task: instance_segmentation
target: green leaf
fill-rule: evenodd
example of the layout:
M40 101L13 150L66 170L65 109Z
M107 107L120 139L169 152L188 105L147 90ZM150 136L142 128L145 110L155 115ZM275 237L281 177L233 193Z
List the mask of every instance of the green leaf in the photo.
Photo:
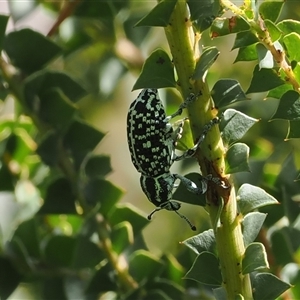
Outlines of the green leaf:
M255 240L260 230L267 215L268 214L257 212L251 212L247 214L246 215L242 221L243 229L243 235L244 243L246 247Z
M2 165L0 168L0 178L1 182L0 191L14 191L15 178L14 177L11 173L11 172L8 166L6 165Z
M254 44L258 42L258 39L255 34L251 31L245 31L237 33L234 44L232 48L232 50L238 48L245 47Z
M220 53L218 49L215 47L210 47L206 49L205 49L203 53L201 54L200 58L197 63L195 69L192 79L197 80L202 78L205 76L206 72L212 65L216 60Z
M284 1L264 1L259 7L259 12L262 18L262 19L266 20L267 19L271 20L272 22L276 22L280 14Z
M186 187L181 181L178 187L173 195L173 200L178 200L182 202L191 204L196 205L205 206L206 204L206 198L204 194L200 194L200 195L193 193L186 188ZM184 176L189 179L196 184L198 188L204 189L207 185L206 181L203 180L203 176L198 173L191 173L184 175Z
M292 139L300 138L300 121L289 121L289 128L288 133L286 138L287 140Z
M280 77L275 69L259 69L259 65L256 65L254 71L253 70L253 75L250 86L247 91L246 94L251 93L263 92L268 91L281 85L285 84L285 81L281 78Z
M71 252L68 254L72 257L71 266L72 268L76 269L95 268L97 264L102 261L105 257L103 253L97 245L89 240L90 239L85 236L81 235L78 235L75 241L76 242L74 246L73 253ZM68 249L64 249L61 251L65 251Z
M158 26L165 27L169 24L169 20L176 4L178 0L164 0L160 2L148 13L148 14L139 21L137 22L135 26Z
M148 280L155 277L156 276L160 273L163 267L163 265L161 261L155 257L150 253L144 250L139 250L135 252L134 252L129 259L129 272L137 282L141 282L144 280Z
M66 236L57 236L53 236L46 244L44 254L48 262L56 266L63 267L69 267L75 269L92 268L96 266L104 257L98 246L90 241L87 237L82 236L78 236L77 238Z
M216 248L216 243L214 233L212 229L203 232L197 235L187 239L186 240L182 242L184 244L192 250L197 254L199 254L205 251L208 252L214 253Z
M109 262L103 266L102 264L100 267L92 276L91 280L89 281L85 291L86 298L91 298L89 297L96 298L101 293L107 292L110 291L116 291L118 288L117 281L109 275L115 272L112 268Z
M7 257L13 257L15 262L16 260L18 263L18 270L22 273L26 272L30 272L32 266L30 262L28 259L29 255L27 250L22 240L18 237L13 237L10 241L6 242L5 247L5 253ZM28 235L28 232L26 232L26 235ZM36 258L40 260L40 257ZM8 237L11 238L11 236Z
M293 70L295 77L296 81L299 82L300 80L300 62L295 62L294 60L293 65ZM288 84L288 79L287 82Z
M0 50L2 50L3 46L3 42L5 38L5 34L7 25L9 18L9 16L4 15L0 15Z
M251 243L246 249L243 260L242 261L242 273L244 274L248 274L259 269L265 268L269 268L269 265L267 259L267 255L264 247L263 244L259 243Z
M298 159L297 154L300 153L290 152L289 147L285 151L284 157L286 157L284 161L281 160L277 162L281 168L280 173L276 172L277 177L274 185L275 187L282 186L281 192L278 196L281 200L284 205L282 209L284 214L286 218L288 218L290 224L294 223L297 218L299 217L300 213L300 207L298 203L296 195L300 195L300 186L299 182L295 181L299 173L299 166L296 166L295 163Z
M103 1L89 1L87 2L83 1L76 9L74 13L75 16L78 16L84 19L94 19L98 20L101 19L104 23L114 18L116 14L117 14L123 9L129 9L130 3L131 2L127 0L121 1L113 1L105 0ZM44 2L43 5L48 4L48 0L45 4ZM59 10L59 5L58 8Z
M278 278L272 274L268 273L260 273L256 274L252 281L253 287L253 292L254 300L266 300L275 299L280 296L280 295L291 287L289 284L282 281Z
M133 244L133 240L134 240L133 236L133 232L131 224L127 221L125 221L118 224L112 228L111 237L111 239L112 247L115 253L120 254L130 245Z
M175 299L183 299L185 293L185 289L180 285L176 284L170 280L165 279L161 278L158 278L154 280L154 281L147 285L148 289L160 291L162 291L167 295L168 299L172 300ZM158 299L154 297L152 299L149 294L146 296L148 300L154 299Z
M270 237L270 241L272 252L278 265L285 265L294 261L294 252L298 247L296 245L300 243L294 244L296 243L292 241L299 241L299 232L298 230L293 230L285 227L274 231L271 235ZM293 231L296 232L297 233L293 235Z
M240 84L237 80L231 79L221 79L216 82L213 88L211 93L216 106L216 107L221 108L228 105L232 104L238 101L247 100L248 100Z
M110 156L106 155L92 155L88 160L85 166L85 171L87 176L91 178L104 177L109 174L112 170L110 159Z
M283 96L282 95L286 93L287 91L292 90L292 86L289 84L283 84L285 85L281 85L276 88L273 89L268 92L267 98L274 98L279 99Z
M229 148L226 154L226 166L225 173L227 174L231 174L239 172L250 172L249 161L248 163L249 155L249 148L246 144L242 143L236 143Z
M45 246L44 253L45 258L46 262L51 264L57 267L71 267L72 263L72 259L76 243L76 241L74 237L64 236L52 236Z
M54 127L61 130L67 127L75 115L77 110L70 100L62 93L60 89L54 88L55 89L50 89L45 92L40 98L39 115L43 121L50 124Z
M137 236L145 226L149 224L149 222L143 213L142 213L135 207L130 204L118 204L114 206L115 208L108 216L109 221L112 226L116 225L124 221L125 220L130 220L131 225L133 229L134 235L135 236Z
M284 36L291 33L296 32L300 32L300 21L295 21L297 20L288 19L290 20L284 20L278 23L277 26L282 32Z
M215 255L209 252L203 252L199 255L198 255L191 268L187 273L184 278L185 279L189 279L194 280L203 284L215 286L220 286L222 283L222 278L219 266L219 264L218 260Z
M23 276L21 275L10 259L1 255L0 258L0 269L2 270L0 273L0 298L3 299L8 299L8 298L13 292L17 287L21 281Z
M56 56L61 53L61 48L49 39L39 33L27 28L23 29L9 33L4 40L3 48L14 65L19 68L26 72L31 73L40 69L45 65L51 61Z
M273 22L269 20L265 20L265 24L267 28L267 29L269 32L272 42L274 42L278 40L281 36L282 32L280 30Z
M250 26L244 19L238 16L233 16L230 18L222 18L220 17L215 19L212 24L210 30L210 36L213 38L230 34L249 30Z
M36 218L33 218L21 223L16 230L14 234L13 239L14 241L19 239L22 243L26 250L26 254L33 258L38 259L41 257L40 244L40 240L38 234L38 229L39 225Z
M86 200L89 205L94 206L98 203L101 204L100 208L100 212L105 216L111 211L114 206L120 199L123 193L122 191L110 182L106 180L99 178L90 179L86 184L84 188L84 195Z
M300 55L299 51L300 45L300 34L299 34L295 32L292 32L283 37L283 41L285 46L287 50L287 54L290 60L293 61L293 60L299 62L300 60Z
M78 119L73 121L68 130L65 136L64 141L65 147L69 148L75 160L76 167L79 168L81 163L86 156L92 151L93 151L98 144L103 138L104 134L95 128L88 124L82 120Z
M208 28L209 28L216 17L222 14L222 8L219 2L220 1L203 0L199 1L195 1L189 0L188 3L190 10L191 15L191 19L193 22L193 24L197 31L201 33Z
M222 132L222 138L225 144L230 145L236 141L242 138L245 134L258 120L250 117L236 110L232 109L227 109L225 112L220 124L220 128Z
M294 121L299 121L300 119L300 97L298 92L291 90L285 93L281 98L277 109L275 113L272 117L271 120L280 119Z
M252 61L258 59L256 48L256 44L253 44L248 46L239 48L237 56L234 62L235 63L241 61Z
M157 88L172 87L176 87L176 82L174 76L174 68L172 63L168 55L164 50L159 49L153 52L146 60L143 67L142 71L139 77L134 85L133 90L145 88Z
M174 285L174 283L182 285L182 279L185 273L185 271L183 267L182 266L173 255L169 254L167 254L165 258L165 264L164 271L161 277L163 278L164 277L168 278Z
M52 132L54 131L49 131L48 133L44 135L38 145L38 147L36 151L39 156L40 156L44 163L50 166L54 166L58 161L59 157L59 151L58 147L59 143L59 138L56 133Z
M274 204L278 204L278 201L272 196L259 187L248 184L243 184L239 189L237 195L239 209L242 214L245 215L250 212L258 208L268 205Z
M44 280L43 279L42 291L42 295L43 299L54 299L67 300L68 298L66 294L65 286L64 283L65 283L63 277L49 277Z
M71 185L67 179L63 178L59 178L52 182L48 187L44 201L44 203L39 212L41 214L76 214L75 202L76 198L73 192Z
M29 106L32 110L36 110L37 104L37 97L39 98L43 96L47 91L55 89L60 89L63 93L71 102L75 103L81 98L86 95L86 91L82 87L82 86L71 78L68 74L60 72L49 70L42 70L37 72L26 78L24 86L24 90L25 100Z

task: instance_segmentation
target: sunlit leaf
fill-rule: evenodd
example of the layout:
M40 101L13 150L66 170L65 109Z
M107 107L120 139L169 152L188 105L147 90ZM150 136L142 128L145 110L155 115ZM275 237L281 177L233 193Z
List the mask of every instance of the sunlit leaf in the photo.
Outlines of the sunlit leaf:
M294 60L298 62L300 61L300 55L299 51L300 47L300 34L299 34L295 32L291 32L291 33L284 36L283 40L285 47L286 47L288 56L290 60Z
M242 223L243 227L243 235L244 243L246 247L255 240L255 239L259 233L260 230L267 215L263 213L257 212L251 212L245 215Z
M259 43L256 46L258 57L259 63L259 67L260 69L264 68L271 69L273 68L275 64L272 53L268 50L265 47L265 46Z
M262 18L271 20L272 22L276 22L280 14L284 1L266 1L262 3L261 4L259 7L259 12Z
M266 251L262 243L251 243L246 249L243 260L242 261L242 270L243 274L247 274L262 268L269 268L269 264L268 264Z
M183 242L183 243L197 254L199 254L205 251L211 252L215 252L216 243L214 234L212 228L208 230L203 232L184 241Z
M243 215L245 215L255 209L268 205L274 204L278 204L278 201L264 190L256 186L255 186L248 184L243 184L239 189L237 193L238 204L240 211Z
M234 62L235 63L241 61L252 61L258 59L256 48L256 44L253 44L248 46L239 48L237 56Z
M281 34L282 34L280 30L273 22L269 20L265 20L265 24L267 28L270 35L272 41L274 42L278 40L281 36Z
M222 133L222 138L224 142L225 143L229 145L238 140L242 138L245 134L258 120L250 117L236 110L232 109L227 109L224 113L224 115L221 121L220 126Z
M219 263L215 255L209 252L203 252L199 255L198 255L191 268L187 273L184 278L194 280L201 283L214 286L220 286L222 283L222 278L219 266Z
M242 143L236 143L231 146L227 151L226 156L226 167L225 172L226 174L230 174L238 172L248 172L250 171L249 162L248 164L249 154L249 148L246 144Z
M277 26L282 32L284 36L285 35L295 32L295 33L300 32L300 21L289 19L288 20L284 20L278 23Z

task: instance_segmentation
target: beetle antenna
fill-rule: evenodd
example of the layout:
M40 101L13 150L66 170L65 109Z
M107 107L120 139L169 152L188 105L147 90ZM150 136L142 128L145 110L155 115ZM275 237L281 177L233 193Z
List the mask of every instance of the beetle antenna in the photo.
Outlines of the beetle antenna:
M187 217L181 214L177 211L174 212L177 214L186 221L189 225L191 229L191 230L196 231L196 228L190 221Z
M196 226L193 225L187 217L181 214L176 210L173 210L173 211L186 221L189 225L191 229L191 230L196 231ZM151 220L151 219L154 213L162 209L161 207L158 207L156 208L149 214L147 218L149 219L147 220Z

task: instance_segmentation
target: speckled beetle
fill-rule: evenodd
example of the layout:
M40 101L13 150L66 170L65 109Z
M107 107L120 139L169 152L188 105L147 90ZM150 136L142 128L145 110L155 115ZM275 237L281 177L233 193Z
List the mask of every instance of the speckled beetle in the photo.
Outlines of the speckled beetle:
M207 180L212 180L219 185L220 180L211 176L204 177L199 188L195 183L183 176L178 174L171 174L170 169L174 161L193 156L206 135L213 125L219 123L219 119L215 118L205 125L202 134L193 148L189 149L179 156L175 152L176 141L181 137L183 122L174 130L169 121L173 118L181 114L184 108L188 106L196 97L193 93L183 102L175 113L167 117L162 103L159 97L156 89L144 89L133 102L130 107L127 118L127 131L128 143L132 161L138 172L141 173L140 182L143 191L147 197L157 208L151 212L148 217L149 221L154 213L162 209L173 211L188 222L192 230L196 230L196 227L183 215L178 212L181 206L179 202L172 200L173 190L176 187L175 182L178 178L186 187L190 191L197 194L202 194L206 192L207 188Z

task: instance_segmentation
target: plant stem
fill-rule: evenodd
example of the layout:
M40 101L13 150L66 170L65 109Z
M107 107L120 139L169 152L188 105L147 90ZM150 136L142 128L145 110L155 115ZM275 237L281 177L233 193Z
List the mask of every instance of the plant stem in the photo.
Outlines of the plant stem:
M228 299L233 299L239 294L248 300L252 299L251 285L249 275L241 275L242 261L245 250L242 233L240 219L237 213L237 206L234 186L226 189L220 187L210 183L207 195L207 209L210 214L211 224L220 224L214 228L223 279L223 285L226 290ZM165 31L171 51L178 78L178 87L185 98L192 92L199 95L196 102L189 106L188 110L193 136L196 137L200 136L203 126L218 114L214 106L207 83L204 79L192 82L190 79L193 74L197 59L193 40L197 35L192 32L191 24L187 17L186 1L178 0L167 27ZM218 127L216 125L210 132L201 146L201 150L197 154L197 159L201 168L203 175L212 174L223 179L229 187L229 178L225 178L225 148L222 141Z

